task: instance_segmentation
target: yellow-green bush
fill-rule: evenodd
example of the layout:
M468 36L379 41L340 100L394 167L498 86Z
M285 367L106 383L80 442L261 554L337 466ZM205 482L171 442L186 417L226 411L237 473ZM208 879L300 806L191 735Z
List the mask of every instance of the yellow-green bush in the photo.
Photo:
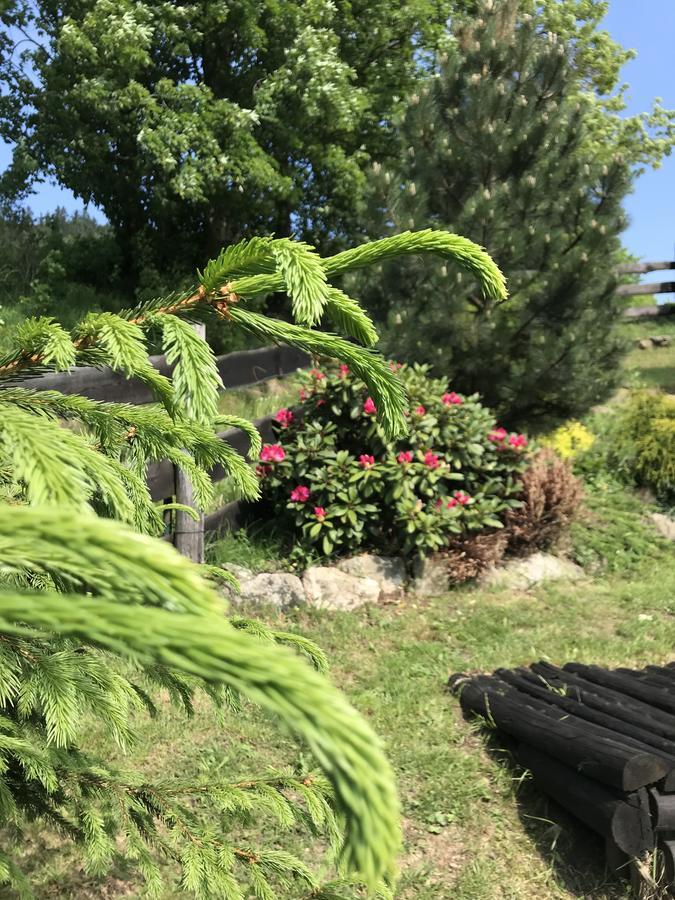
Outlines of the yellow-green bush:
M675 397L664 393L645 391L636 392L620 407L607 436L607 462L609 467L636 484L651 488L660 498L671 499L675 496Z
M577 420L570 420L539 441L541 445L552 450L561 458L567 460L574 460L581 454L589 450L595 442L595 436L587 427Z

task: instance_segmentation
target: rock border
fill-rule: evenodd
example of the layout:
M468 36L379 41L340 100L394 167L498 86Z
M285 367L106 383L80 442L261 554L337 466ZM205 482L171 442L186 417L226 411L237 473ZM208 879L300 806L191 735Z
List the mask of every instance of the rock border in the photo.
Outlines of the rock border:
M450 579L442 557L416 560L409 575L405 559L366 554L340 559L334 566L310 566L301 576L285 572L255 573L241 566L226 563L223 567L237 577L240 584L239 594L225 585L222 590L234 605L247 604L272 606L282 611L302 606L340 611L350 611L365 605L400 601L407 595L415 597L432 597L447 593L451 588ZM585 576L583 570L574 563L549 554L537 553L525 559L514 559L482 576L479 583L485 586L505 589L528 590L546 581L557 580L575 581Z

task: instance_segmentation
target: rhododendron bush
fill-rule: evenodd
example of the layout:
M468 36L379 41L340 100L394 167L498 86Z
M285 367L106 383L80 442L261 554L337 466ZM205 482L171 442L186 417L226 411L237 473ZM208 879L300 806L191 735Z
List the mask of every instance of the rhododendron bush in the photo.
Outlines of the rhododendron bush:
M410 431L402 440L388 440L376 419L376 403L346 366L314 368L307 374L295 408L279 410L275 418L275 441L263 447L257 469L265 502L280 531L289 537L291 555L300 564L314 557L354 553L358 550L411 556L443 550L454 535L502 528L507 510L519 506L520 478L529 457L527 437L503 430L476 396L464 396L449 389L445 381L431 377L429 367L392 364L405 386L410 400L407 415Z

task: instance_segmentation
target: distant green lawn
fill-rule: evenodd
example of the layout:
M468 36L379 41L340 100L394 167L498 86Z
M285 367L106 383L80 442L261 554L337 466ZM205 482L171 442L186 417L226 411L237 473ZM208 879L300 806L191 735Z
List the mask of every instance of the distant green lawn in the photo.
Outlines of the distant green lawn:
M671 347L646 350L632 349L625 358L625 367L630 374L646 387L658 387L675 394L675 317L664 317L647 322L634 323L623 325L621 329L622 335L631 341L656 335L669 335L673 341Z

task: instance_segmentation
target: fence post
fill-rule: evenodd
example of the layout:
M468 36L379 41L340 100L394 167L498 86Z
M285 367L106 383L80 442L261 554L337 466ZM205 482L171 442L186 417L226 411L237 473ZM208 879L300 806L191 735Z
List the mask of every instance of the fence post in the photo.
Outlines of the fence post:
M200 514L196 521L187 513L177 510L175 516L174 545L180 553L195 562L204 563L204 515ZM175 496L176 502L187 506L194 507L194 493L192 485L187 475L179 467L175 465ZM200 323L194 323L193 327L200 337L205 338L205 326Z

